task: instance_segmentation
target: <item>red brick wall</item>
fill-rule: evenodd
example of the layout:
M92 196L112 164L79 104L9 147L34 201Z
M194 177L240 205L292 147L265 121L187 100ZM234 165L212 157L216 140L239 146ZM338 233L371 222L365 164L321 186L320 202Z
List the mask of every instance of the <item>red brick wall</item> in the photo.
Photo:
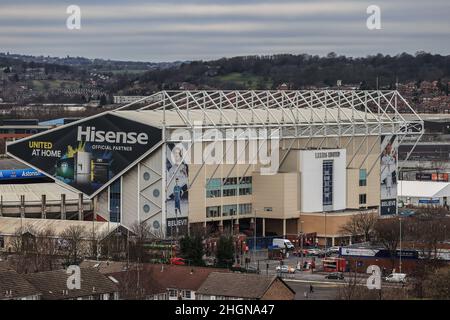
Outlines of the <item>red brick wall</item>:
M261 300L294 300L295 295L281 280L277 279L276 279L269 288L264 295Z

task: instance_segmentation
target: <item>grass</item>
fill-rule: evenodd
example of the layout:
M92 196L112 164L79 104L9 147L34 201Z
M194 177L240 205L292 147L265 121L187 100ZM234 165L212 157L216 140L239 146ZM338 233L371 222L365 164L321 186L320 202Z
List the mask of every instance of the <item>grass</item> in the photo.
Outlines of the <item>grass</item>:
M44 90L45 86L45 84L48 84L49 88L49 89L53 89L60 88L62 84L64 84L66 88L78 88L79 86L79 82L75 81L63 80L33 80L32 82L32 86L34 90L40 91Z
M240 85L244 86L250 89L256 89L258 88L258 84L264 83L265 88L270 88L272 85L272 80L264 81L263 77L257 76L252 74L233 72L235 73L231 73L217 77L220 81L225 82L231 82Z

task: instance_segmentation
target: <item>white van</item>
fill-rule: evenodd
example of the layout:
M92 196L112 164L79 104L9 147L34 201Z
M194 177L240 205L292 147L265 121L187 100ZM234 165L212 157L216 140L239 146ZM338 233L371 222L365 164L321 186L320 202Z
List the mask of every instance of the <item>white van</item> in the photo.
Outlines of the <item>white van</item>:
M402 273L393 273L386 277L385 276L385 281L389 282L398 283L405 283L406 281L406 274Z
M276 247L284 249L288 249L289 250L294 249L294 246L289 240L285 239L281 239L276 238L272 240L274 241L273 242L272 244L275 248Z

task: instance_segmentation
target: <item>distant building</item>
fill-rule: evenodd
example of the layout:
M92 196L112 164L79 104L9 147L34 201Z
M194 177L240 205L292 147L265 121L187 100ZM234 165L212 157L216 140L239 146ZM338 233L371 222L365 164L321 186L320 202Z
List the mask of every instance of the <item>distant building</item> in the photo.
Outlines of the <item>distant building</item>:
M21 138L27 137L31 135L45 131L51 128L50 126L40 125L37 119L5 119L0 121L0 154L5 154L5 144L10 141L14 141Z
M426 181L405 181L399 180L399 189L398 196L400 202L407 206L410 205L416 207L425 206L423 207L432 206L448 206L450 198L450 182Z
M295 291L288 286L281 278L275 276L269 277L263 275L249 274L241 273L243 274L212 272L198 290L197 295L197 300L294 300L295 295Z
M60 118L43 121L39 122L39 125L44 126L56 126L68 124L76 121L80 120L80 118L72 117L68 117L64 118Z
M113 100L114 104L123 104L134 103L147 97L145 96L113 96ZM142 103L150 102L154 102L154 98L153 100L152 97L148 97L148 98L142 101Z

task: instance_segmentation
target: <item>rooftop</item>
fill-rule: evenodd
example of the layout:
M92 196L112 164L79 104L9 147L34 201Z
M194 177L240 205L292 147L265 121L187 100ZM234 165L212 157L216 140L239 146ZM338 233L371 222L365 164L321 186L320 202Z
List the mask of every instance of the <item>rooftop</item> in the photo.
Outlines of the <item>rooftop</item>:
M139 278L137 275L137 266L132 264L126 269L123 263L119 262L110 262L107 266L104 262L96 263L92 262L83 262L82 266L86 267L88 265L106 275L111 276L119 282L119 285L124 285L124 283L130 283L131 278L133 283L137 283L137 279L140 279L140 286L145 289L146 295L162 293L166 292L170 288L197 291L202 284L212 272L229 273L227 269L212 268L206 267L197 267L173 265L157 264L142 264L139 268Z
M31 296L40 295L40 291L37 289L21 275L11 269L6 271L0 271L0 300L9 299L13 299Z
M303 128L338 127L328 131L325 135L386 134L414 134L422 131L423 123L421 119L401 96L397 91L322 90L280 90L278 91L163 91L121 107L112 112L117 115L157 127L175 128L180 127L186 127L190 128L200 123L204 126L221 127L284 127L283 137L290 133L287 128ZM403 107L410 108L411 114L407 121L397 110L397 100ZM314 132L307 133L317 136L324 135L320 131Z
M64 269L60 270L50 271L28 274L24 275L24 278L40 291L44 300L55 300L70 299L94 295L118 292L118 288L114 282L94 269L82 268L81 271L81 289L76 289L68 290L67 285L68 275Z
M450 182L422 181L413 181L399 180L399 184L397 188L398 192L398 196L409 197L437 198L440 197L450 197Z
M2 196L3 202L20 202L21 195L25 196L25 202L31 202L35 201L41 203L42 195L46 195L46 199L48 202L61 200L61 194L66 194L66 201L74 200L78 200L79 194L63 187L57 183L53 183L41 183L19 184L0 184L0 195ZM88 199L86 196L85 198L87 201Z
M0 234L5 235L15 235L18 230L27 231L33 231L37 232L41 231L50 230L57 236L64 232L69 226L77 226L82 227L87 238L91 238L94 231L97 236L105 236L120 226L120 223L106 222L99 222L72 220L46 219L20 218L0 217Z
M26 169L30 167L17 160L10 158L2 158L4 159L0 159L0 170L4 170L21 169Z
M238 297L246 299L257 299L261 298L277 278L276 276L268 277L263 275L239 273L231 273L213 272L208 276L206 280L197 291L198 294L234 297Z

